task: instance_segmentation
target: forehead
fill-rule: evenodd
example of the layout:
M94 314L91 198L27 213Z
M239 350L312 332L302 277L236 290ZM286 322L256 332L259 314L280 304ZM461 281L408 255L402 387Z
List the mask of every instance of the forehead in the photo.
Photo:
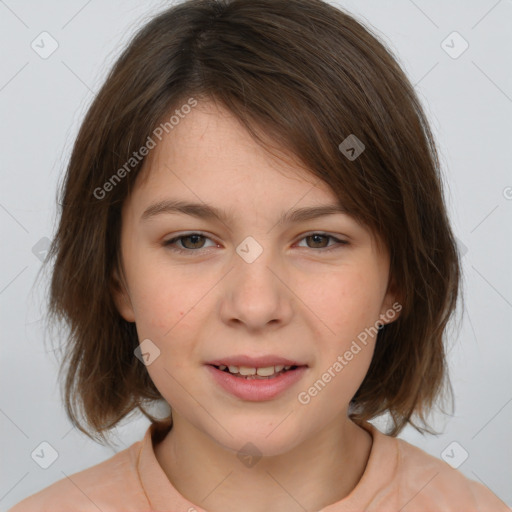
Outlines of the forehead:
M339 203L338 199L329 186L312 173L293 155L281 148L273 145L271 153L255 140L238 120L229 112L211 103L200 103L163 137L147 156L135 185L134 198L144 202L149 197L169 193L197 201L215 198L217 202L264 207L276 202L280 203L282 207L304 201L311 203Z

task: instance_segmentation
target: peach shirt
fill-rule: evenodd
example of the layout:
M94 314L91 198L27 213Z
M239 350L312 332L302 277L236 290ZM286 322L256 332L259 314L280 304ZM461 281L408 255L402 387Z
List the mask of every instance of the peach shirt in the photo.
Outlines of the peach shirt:
M512 512L510 508L481 483L468 479L458 470L403 440L385 435L368 422L362 425L372 436L373 444L363 476L351 493L342 500L324 507L320 512L434 512ZM208 504L204 504L204 509L190 502L174 488L156 459L153 447L167 433L169 425L159 429L157 425L150 425L142 441L137 442L103 462L63 479L28 497L7 512L150 512L208 512Z

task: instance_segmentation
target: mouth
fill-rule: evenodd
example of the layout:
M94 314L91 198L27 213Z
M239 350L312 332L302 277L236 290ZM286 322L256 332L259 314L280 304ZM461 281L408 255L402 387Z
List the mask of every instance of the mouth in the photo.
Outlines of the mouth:
M216 365L212 364L212 366L221 371L241 379L250 380L270 380L276 378L281 375L291 371L294 371L301 366L306 366L304 365L280 365L261 367L253 367L219 364L221 365Z
M233 357L229 365L219 361L207 363L206 367L213 382L226 392L242 400L255 402L275 399L286 391L298 385L299 381L306 375L309 366L300 364L282 364L294 362L287 360L281 360L272 365L267 357L264 363L260 364L251 359L253 366L246 366L233 364ZM235 361L240 363L240 357ZM270 360L275 361L275 358Z

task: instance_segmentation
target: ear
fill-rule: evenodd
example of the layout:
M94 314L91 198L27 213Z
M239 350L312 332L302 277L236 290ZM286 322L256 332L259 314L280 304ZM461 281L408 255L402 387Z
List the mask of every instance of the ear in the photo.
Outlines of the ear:
M133 307L128 293L125 286L119 276L117 268L115 268L113 272L110 289L111 289L112 296L117 309L121 316L128 322L135 322L135 316Z
M394 279L390 279L385 297L384 298L380 314L380 321L384 324L389 324L397 320L403 307L402 304L401 294L399 292Z

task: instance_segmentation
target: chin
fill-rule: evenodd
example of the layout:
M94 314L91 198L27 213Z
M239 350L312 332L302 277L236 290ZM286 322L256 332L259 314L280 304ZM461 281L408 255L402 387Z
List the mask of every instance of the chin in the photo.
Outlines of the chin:
M222 424L226 431L220 427L215 429L215 432L209 432L209 435L221 446L242 456L246 454L254 456L264 456L268 457L281 455L294 449L299 443L303 441L304 432L303 428L295 428L288 422L289 418L284 421L282 420L286 417L286 413L276 421L252 421L247 418L234 422L226 422Z

